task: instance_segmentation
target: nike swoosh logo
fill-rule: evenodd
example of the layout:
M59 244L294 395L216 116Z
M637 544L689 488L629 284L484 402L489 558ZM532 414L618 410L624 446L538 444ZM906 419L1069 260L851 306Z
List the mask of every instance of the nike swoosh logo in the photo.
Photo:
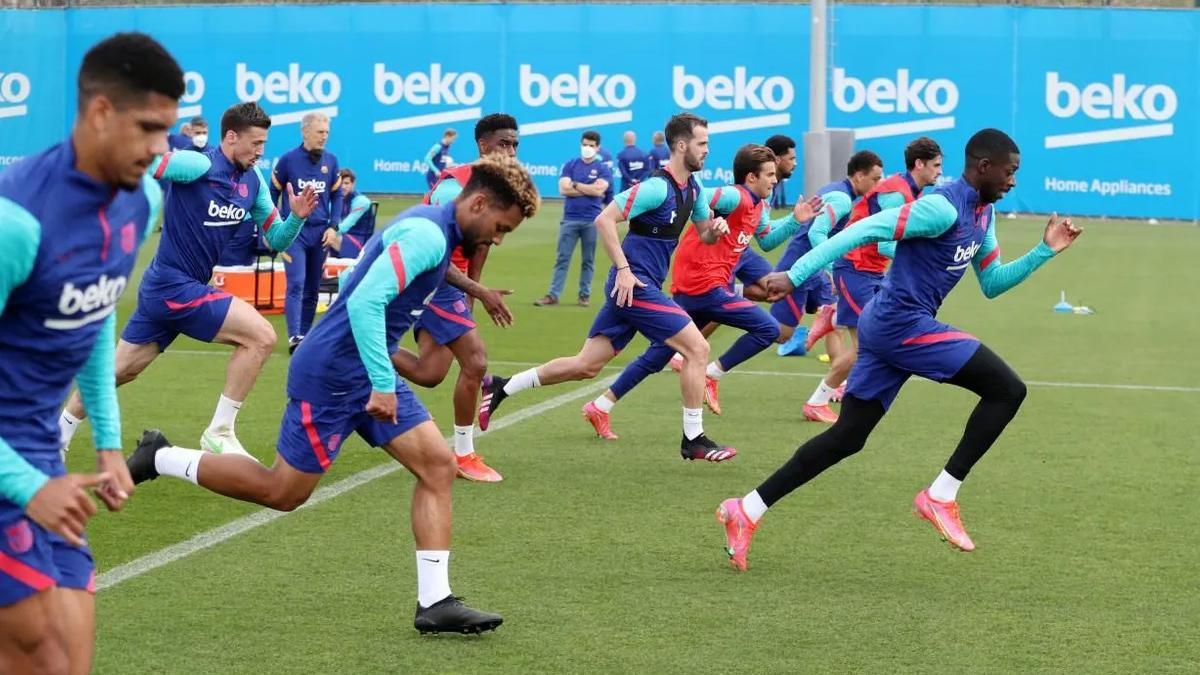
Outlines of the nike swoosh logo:
M195 465L194 461L190 462L185 470L185 478L191 478L191 473Z
M422 558L424 561L432 563L440 563L441 561L440 559L436 559Z

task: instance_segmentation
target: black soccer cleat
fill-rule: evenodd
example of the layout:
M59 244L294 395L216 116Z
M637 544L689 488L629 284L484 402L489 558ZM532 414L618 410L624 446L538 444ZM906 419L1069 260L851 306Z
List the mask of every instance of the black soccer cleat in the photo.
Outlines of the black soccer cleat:
M418 604L413 625L422 635L444 633L478 634L497 629L504 621L500 615L473 609L464 604L461 597L451 595L425 609Z
M155 458L158 450L172 445L158 429L144 430L142 438L135 450L127 459L127 465L133 482L137 484L157 478L159 474L155 466Z
M732 459L738 454L735 448L715 443L703 433L690 441L685 434L682 439L680 453L682 458L689 461L700 460L717 463Z
M302 342L305 336L294 336L289 339L288 353L291 355L296 351Z
M478 420L481 431L486 431L490 424L491 417L496 411L501 403L507 396L503 387L509 382L509 378L493 375L486 375L482 381L481 386L482 395L478 412Z

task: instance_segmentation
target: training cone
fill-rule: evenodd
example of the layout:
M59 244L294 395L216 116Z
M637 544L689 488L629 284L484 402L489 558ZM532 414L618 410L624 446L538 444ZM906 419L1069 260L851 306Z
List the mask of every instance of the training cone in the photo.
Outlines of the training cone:
M1061 313L1070 313L1074 312L1074 307L1066 300L1065 291L1061 291L1060 302L1053 306L1053 311Z

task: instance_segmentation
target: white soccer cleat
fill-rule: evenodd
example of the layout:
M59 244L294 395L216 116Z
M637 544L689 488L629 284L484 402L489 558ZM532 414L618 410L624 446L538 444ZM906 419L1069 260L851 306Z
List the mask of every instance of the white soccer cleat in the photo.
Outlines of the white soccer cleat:
M200 442L200 450L216 454L239 455L258 461L254 456L247 452L231 430L214 431L208 428L202 435Z

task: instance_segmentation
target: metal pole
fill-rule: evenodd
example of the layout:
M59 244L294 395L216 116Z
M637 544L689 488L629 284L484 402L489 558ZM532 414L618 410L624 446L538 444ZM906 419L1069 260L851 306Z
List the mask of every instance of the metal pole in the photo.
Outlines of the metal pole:
M810 42L810 65L809 132L817 132L826 130L827 72L827 0L812 0L810 7L812 19Z

